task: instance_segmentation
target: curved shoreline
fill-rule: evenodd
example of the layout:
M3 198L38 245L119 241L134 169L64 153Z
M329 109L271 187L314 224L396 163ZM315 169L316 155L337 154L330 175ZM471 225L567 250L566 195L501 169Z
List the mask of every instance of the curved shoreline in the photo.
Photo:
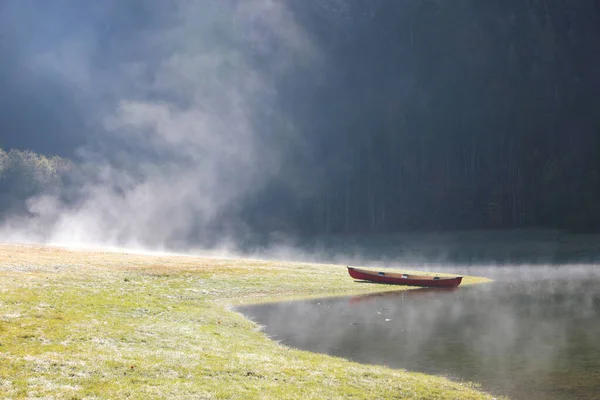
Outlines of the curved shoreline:
M59 396L114 398L128 395L134 398L383 398L396 397L420 399L492 399L492 395L479 391L473 384L453 382L445 378L356 363L344 359L292 349L272 341L253 323L231 308L235 305L306 298L356 295L401 290L398 286L358 285L347 275L346 266L237 259L222 259L169 255L146 255L92 251L73 251L61 248L33 245L0 244L0 345L0 397ZM463 285L489 281L483 278L464 277Z

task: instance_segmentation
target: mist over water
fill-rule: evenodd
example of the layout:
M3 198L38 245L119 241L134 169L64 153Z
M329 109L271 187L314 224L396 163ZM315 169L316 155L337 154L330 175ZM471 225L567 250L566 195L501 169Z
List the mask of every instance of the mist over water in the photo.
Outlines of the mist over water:
M292 302L244 307L240 311L261 325L273 339L294 347L340 356L364 363L378 364L441 375L456 379L480 382L485 390L516 399L596 399L600 390L600 338L597 333L600 328L600 274L595 268L568 265L560 268L518 267L503 267L496 276L500 280L495 283L449 290L421 289L343 298Z
M380 228L388 228L384 210L403 209L402 214L436 215L445 203L423 203L412 191L428 181L420 169L444 159L442 153L457 152L459 162L446 160L462 176L463 150L445 150L479 142L480 132L492 132L495 141L512 131L516 138L527 129L502 128L502 132L464 122L473 114L483 121L511 120L494 104L477 116L477 99L501 99L500 105L534 91L525 86L512 97L492 96L483 82L496 82L497 69L469 63L438 81L452 84L424 88L444 71L435 69L419 83L412 75L446 59L424 57L409 70L420 35L428 43L430 23L414 30L410 16L401 30L374 30L371 36L355 32L378 7L359 7L343 0L315 1L311 12L297 5L306 3L269 0L56 1L32 0L0 1L0 50L7 60L0 67L18 71L8 75L17 95L8 95L10 110L19 110L18 104L37 104L26 118L46 134L38 147L73 156L77 167L60 193L35 196L27 200L27 213L5 217L0 226L0 240L159 251L195 252L212 248L214 254L428 270L493 278L497 283L447 292L416 291L378 296L269 305L243 309L246 314L265 326L266 333L290 345L358 360L481 382L485 389L517 398L544 399L598 398L600 377L600 297L600 238L552 231L517 231L302 237L256 232L239 217L243 210L269 184L284 186L295 202L316 191L320 168L335 177L317 206L327 224L341 215L366 229L380 218ZM347 37L329 48L339 52L331 86L319 92L327 57L313 38L324 38ZM397 149L386 156L409 180L397 182L377 173L378 145L387 151L394 142ZM485 79L469 83L481 97L464 96L458 76L482 68L489 72ZM396 18L409 12L379 8L381 19L372 26L398 27ZM448 103L460 98L467 99L461 118L443 119ZM310 152L310 141L318 144L317 162L297 162L291 156ZM263 204L265 220L290 198L273 198ZM475 54L466 46L459 53L487 60L490 47L484 42ZM296 19L302 14L324 32L307 32ZM548 74L537 77L543 100L561 96L546 93ZM547 132L547 109L541 101L539 132ZM474 144L471 165L488 153ZM438 107L439 126L430 126L432 103ZM46 127L42 113L57 117L62 122ZM467 19L448 19L447 26L470 26ZM528 55L541 45L527 42L519 50ZM466 130L477 140L454 140ZM308 102L320 92L321 97L310 113ZM572 131L558 128L553 135L571 137ZM512 43L489 41L494 45L513 50ZM564 91L562 98L574 99L579 91ZM544 43L548 61L558 55ZM476 25L497 20L495 11ZM391 64L378 61L398 51ZM283 224L294 207L283 207ZM301 116L315 117L300 129ZM400 195L375 201L378 193ZM576 87L594 87L575 77ZM339 102L342 96L357 98L356 102ZM513 32L513 16L503 27ZM463 212L471 203L457 200ZM523 82L533 82L532 76L522 74ZM357 142L344 148L340 143L351 140ZM525 103L516 102L519 116ZM299 107L295 120L288 112ZM481 181L492 180L479 170ZM304 102L293 102L300 91ZM392 32L405 42L395 43ZM467 30L464 37L480 37ZM357 66L343 71L344 63ZM501 81L493 90L506 88ZM585 176L576 169L573 176Z

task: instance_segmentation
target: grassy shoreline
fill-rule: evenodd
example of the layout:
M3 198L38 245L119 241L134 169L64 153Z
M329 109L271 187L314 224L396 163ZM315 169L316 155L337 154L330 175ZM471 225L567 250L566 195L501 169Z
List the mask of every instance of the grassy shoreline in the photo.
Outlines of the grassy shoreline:
M344 359L287 348L269 339L257 326L232 309L234 305L295 298L335 296L371 293L401 289L385 285L358 285L349 278L344 266L252 260L130 254L113 252L79 251L33 245L0 244L0 398L46 397L75 399L82 398L266 398L330 399L341 398L492 399L471 384L453 382L444 378L351 362ZM464 277L463 285L485 282L484 278Z

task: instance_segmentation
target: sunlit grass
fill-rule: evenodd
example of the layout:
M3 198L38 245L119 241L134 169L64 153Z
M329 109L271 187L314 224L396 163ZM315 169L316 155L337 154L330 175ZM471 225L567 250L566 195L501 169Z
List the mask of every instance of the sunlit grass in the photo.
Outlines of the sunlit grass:
M355 363L339 358L290 349L270 340L252 323L230 308L235 304L287 298L341 295L400 289L394 286L356 284L348 275L344 266L307 264L250 260L226 260L179 256L158 256L78 251L39 246L11 245L0 245L0 398L184 398L296 398L300 399L369 398L462 399L492 398L468 383L456 383L443 378ZM486 281L467 276L462 285Z

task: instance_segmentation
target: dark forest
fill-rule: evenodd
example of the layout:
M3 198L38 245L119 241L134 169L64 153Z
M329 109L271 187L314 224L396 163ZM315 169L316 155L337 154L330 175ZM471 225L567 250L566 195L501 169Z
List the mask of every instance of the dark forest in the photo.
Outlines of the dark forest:
M356 1L345 2L343 23L326 20L315 1L301 11L334 62L326 84L309 92L298 85L291 105L306 124L302 131L315 136L311 142L320 144L318 158L327 174L316 193L297 203L295 223L312 232L393 232L398 230L539 227L564 228L579 231L600 230L600 3L591 1L531 0L525 1L457 1L368 2ZM282 215L288 215L290 202L282 201Z
M293 121L294 129L303 140L285 144L287 154L280 174L228 212L258 232L280 231L292 234L360 234L471 229L556 228L579 232L600 232L600 2L591 0L424 0L420 1L356 0L332 1L287 1L298 22L323 54L323 68L291 70L279 78L278 104ZM53 164L34 157L24 158L16 153L0 153L0 188L4 209L49 186L38 182L47 178L53 188L62 184L55 174L20 173L29 162L67 174L75 167L64 168L57 157ZM38 147L18 132L19 126L3 115L3 147L72 156L72 151L48 146ZM37 184L22 190L15 179L37 178ZM264 54L253 59L257 66L267 62Z

